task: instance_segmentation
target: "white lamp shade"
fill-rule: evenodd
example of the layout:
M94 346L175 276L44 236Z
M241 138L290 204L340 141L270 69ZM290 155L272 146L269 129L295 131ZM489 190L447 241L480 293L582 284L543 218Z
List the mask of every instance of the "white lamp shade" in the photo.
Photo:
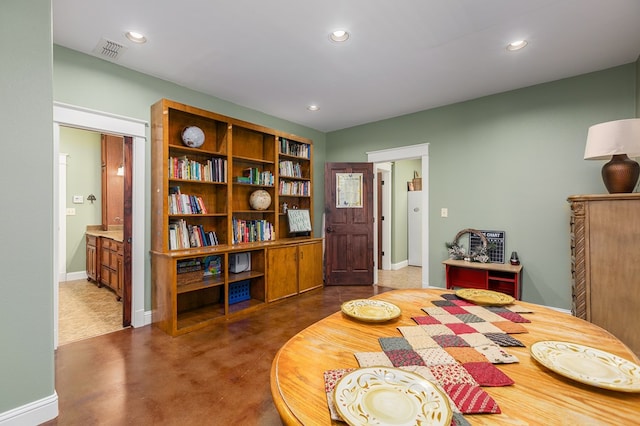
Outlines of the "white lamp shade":
M606 122L591 126L588 131L587 141L585 150L584 159L601 160L605 160L610 159L613 155L626 154L630 157L640 157L640 118Z

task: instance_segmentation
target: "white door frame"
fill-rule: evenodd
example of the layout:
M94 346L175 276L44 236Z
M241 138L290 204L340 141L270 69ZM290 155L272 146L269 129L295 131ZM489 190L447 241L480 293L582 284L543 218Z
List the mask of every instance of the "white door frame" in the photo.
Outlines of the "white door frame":
M384 163L378 163L374 164L374 174L377 180L378 173L380 173L383 181L381 198L382 206L382 214L384 218L382 222L382 265L377 265L377 269L388 270L392 269L391 261L392 255L392 251L391 238L392 210L391 206L392 202L392 190L393 186L392 169L392 162L386 162ZM377 213L377 202L378 198L377 195L374 204ZM377 240L380 241L379 237L376 236ZM377 190L378 185L375 186Z
M150 315L146 315L144 307L145 260L145 186L146 130L148 126L148 122L141 120L88 109L76 106L55 102L53 106L54 138L54 198L54 215L60 215L59 189L58 185L59 167L58 160L60 148L60 126L65 126L103 133L133 137L132 182L132 246L131 250L132 280L132 295L131 299L132 311L131 323L133 327L140 327L151 323ZM56 225L54 229L54 288L54 347L58 346L58 299L56 295L58 294L59 260L58 246L60 241L60 231ZM60 218L54 218L54 223L59 223Z
M429 173L429 143L412 145L369 152L367 152L368 162L377 163L381 163L412 159L421 159L421 176L423 177L422 198L422 236L421 240L422 254L422 275L421 284L423 288L429 287L429 212L429 183L428 179ZM373 185L374 189L374 220L377 221L377 185ZM374 253L377 253L378 245L377 227L374 226ZM374 283L378 283L377 270L378 268L374 268Z

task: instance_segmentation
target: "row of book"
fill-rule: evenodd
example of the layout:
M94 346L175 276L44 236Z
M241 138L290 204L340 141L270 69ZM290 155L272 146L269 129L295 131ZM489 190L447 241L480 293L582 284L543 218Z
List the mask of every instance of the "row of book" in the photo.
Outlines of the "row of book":
M183 219L180 220L169 222L169 249L172 250L212 246L218 245L219 242L215 231L205 231L202 225L190 225Z
M207 214L208 212L203 199L199 196L190 195L181 193L179 186L169 188L168 204L169 214Z
M270 241L275 240L275 234L273 224L265 220L245 220L234 217L232 218L233 232L233 244L247 242Z
M288 155L300 157L305 158L310 158L310 145L292 141L285 138L281 137L279 139L280 149L280 153Z
M190 160L186 155L182 157L169 157L169 178L214 182L227 182L227 160L222 158L212 158L203 163L194 160Z
M199 258L193 259L188 259L177 261L177 273L180 274L184 273L200 271L202 268L201 262Z
M289 160L279 161L279 170L280 176L285 177L291 177L302 178L302 171L301 167L299 163L295 163Z
M243 170L243 175L235 178L236 183L240 183L251 184L267 186L274 186L274 176L269 170L261 171L257 168L253 167L250 167Z
M279 195L302 196L310 196L310 182L306 181L280 181L279 188Z

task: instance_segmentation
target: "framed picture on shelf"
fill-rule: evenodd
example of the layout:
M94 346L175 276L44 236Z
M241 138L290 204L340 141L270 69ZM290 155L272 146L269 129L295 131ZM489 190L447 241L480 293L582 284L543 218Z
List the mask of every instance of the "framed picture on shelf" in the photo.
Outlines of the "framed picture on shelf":
M287 213L289 228L289 232L293 234L310 232L312 231L312 227L310 219L310 214L308 209L288 209Z

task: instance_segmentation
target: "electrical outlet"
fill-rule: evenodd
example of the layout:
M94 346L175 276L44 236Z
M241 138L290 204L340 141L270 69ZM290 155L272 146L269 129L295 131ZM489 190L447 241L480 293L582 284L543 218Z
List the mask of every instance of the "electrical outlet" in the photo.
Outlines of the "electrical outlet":
M71 216L76 215L76 209L74 208L67 208L66 210L66 214L67 216Z
M441 208L441 217L445 218L448 217L448 208Z

